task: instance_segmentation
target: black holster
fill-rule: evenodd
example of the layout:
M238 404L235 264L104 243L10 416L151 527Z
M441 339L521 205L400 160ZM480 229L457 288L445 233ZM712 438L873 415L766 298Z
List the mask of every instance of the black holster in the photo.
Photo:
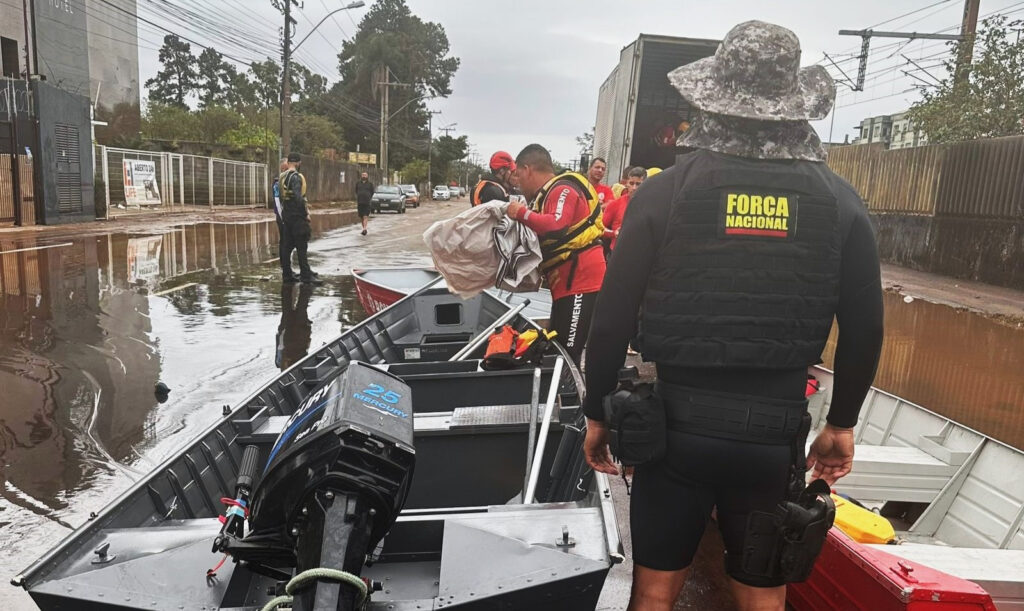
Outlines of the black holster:
M603 399L605 418L610 434L609 447L614 457L624 466L634 466L661 460L665 455L666 441L665 408L652 383L637 383L628 380L620 382L618 390Z
M804 453L804 446L810 426L810 416L806 415L792 446L793 461L786 500L778 505L774 512L751 512L748 521L741 564L745 573L788 583L803 582L809 577L835 519L835 506L830 494L830 488L823 480L817 479L805 486L806 467Z

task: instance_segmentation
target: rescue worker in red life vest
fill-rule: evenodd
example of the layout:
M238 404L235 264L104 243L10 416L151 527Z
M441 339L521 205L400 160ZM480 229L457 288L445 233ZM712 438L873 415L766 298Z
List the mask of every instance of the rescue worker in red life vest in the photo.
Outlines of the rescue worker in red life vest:
M551 329L557 332L556 340L562 343L573 360L578 364L586 342L596 296L601 287L605 271L605 261L601 245L603 230L598 199L589 181L577 172L566 172L556 176L549 152L540 144L531 144L524 148L516 158L516 178L530 206L517 201L510 203L506 214L537 232L543 255L541 267L552 296Z
M637 166L630 169L625 187L620 197L614 200L605 206L602 219L605 229L604 238L609 244L609 252L614 250L625 213L628 207L631 195L641 184L648 174L644 168Z
M595 157L590 164L587 177L592 187L597 194L599 204L602 208L609 203L615 198L612 188L602 183L606 173L607 167L606 161L600 157Z
M699 115L677 144L693 151L678 157L672 167L648 179L633 193L597 303L587 349L584 456L595 471L617 474L608 443L614 439L619 455L635 466L630 506L634 567L630 611L670 611L681 592L699 542L713 513L724 543L726 568L739 609L784 610L787 583L806 579L831 524L828 488L852 469L857 415L873 380L883 338L882 294L877 246L865 205L854 189L825 164L826 153L810 122L826 117L835 99L835 82L820 65L800 69L800 41L794 33L778 25L750 20L730 30L713 56L684 65L669 74L669 80ZM838 326L833 397L826 420L804 457L810 420L805 393L807 368L820 360L834 320ZM628 387L613 394L633 328L630 324L642 309L641 352L657 369L654 399L636 403ZM804 484L807 470L816 481Z
M489 201L509 201L509 195L512 188L512 177L516 169L516 165L511 155L504 151L498 151L492 155L489 165L491 173L481 177L471 193L471 206L476 206Z

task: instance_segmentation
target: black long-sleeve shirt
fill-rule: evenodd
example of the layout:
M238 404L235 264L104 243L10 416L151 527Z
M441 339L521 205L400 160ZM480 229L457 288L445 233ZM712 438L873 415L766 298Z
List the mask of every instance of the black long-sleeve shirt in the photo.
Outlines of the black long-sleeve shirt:
M674 197L674 176L679 170L677 165L646 181L632 196L596 305L587 343L585 372L587 393L584 409L589 419L604 420L601 399L615 389L618 370L622 367L651 271L659 255L659 247L663 243ZM873 380L881 349L883 312L879 262L875 237L864 205L854 189L844 182L835 195L841 202L840 209L856 211L840 218L840 229L843 233L841 257L839 301L836 316L840 332L835 357L834 390L828 422L839 427L853 427L856 423L860 408ZM803 398L806 385L806 369L769 370L765 369L679 367L658 366L658 377L666 382L710 390L784 399Z

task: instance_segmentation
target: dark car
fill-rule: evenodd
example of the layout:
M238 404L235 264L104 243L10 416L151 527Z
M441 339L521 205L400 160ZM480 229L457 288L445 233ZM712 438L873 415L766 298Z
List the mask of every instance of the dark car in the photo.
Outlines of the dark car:
M418 208L419 206L420 195L415 185L409 184L403 184L398 186L406 196L406 202L407 206L412 206Z
M371 208L374 213L378 213L382 210L393 210L399 213L405 213L406 209L406 196L402 190L396 185L381 185L376 188L371 201Z

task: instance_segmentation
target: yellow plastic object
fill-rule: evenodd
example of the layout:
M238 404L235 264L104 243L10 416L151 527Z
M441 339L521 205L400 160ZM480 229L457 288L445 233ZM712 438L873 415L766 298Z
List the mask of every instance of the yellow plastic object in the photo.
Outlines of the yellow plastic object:
M887 519L836 494L831 495L836 507L835 526L857 542L867 544L886 544L895 539L895 533L893 527Z

